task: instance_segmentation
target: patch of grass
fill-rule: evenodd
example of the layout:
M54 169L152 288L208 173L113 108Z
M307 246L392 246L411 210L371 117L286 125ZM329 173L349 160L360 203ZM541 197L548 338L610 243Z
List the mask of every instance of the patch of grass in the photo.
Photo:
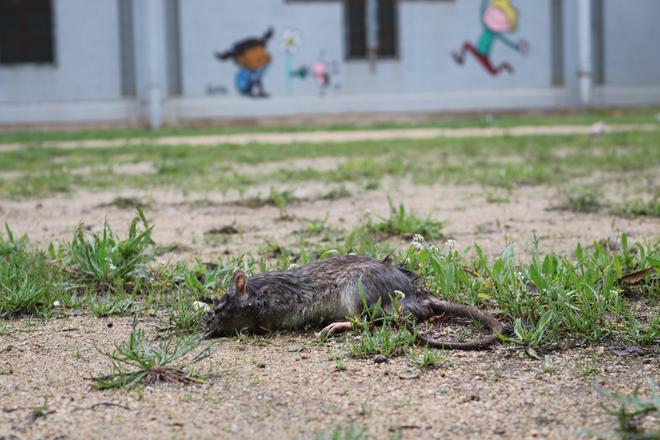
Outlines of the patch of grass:
M614 205L610 210L611 213L620 216L633 218L636 217L644 216L660 218L660 195L656 194L652 199L647 200L639 199L640 198L625 201L619 204Z
M653 432L645 432L642 428L643 421L646 417L654 415L657 417L660 413L660 395L654 382L649 381L650 394L648 398L640 398L638 389L627 395L609 392L602 393L616 406L603 405L604 410L609 414L617 417L619 425L619 433L622 439L627 440L656 439L660 437L660 429L657 429Z
M319 431L313 438L313 440L368 440L369 438L368 430L353 423L347 427L339 427L335 429L330 433L323 431Z
M77 278L93 286L100 291L120 291L129 285L135 287L137 278L140 271L144 271L145 266L152 257L147 251L154 243L151 237L153 227L149 223L142 211L138 209L138 214L131 222L127 239L119 239L106 222L101 234L93 233L90 239L82 224L77 228L72 241L65 250L65 260ZM142 227L140 231L138 224Z
M431 128L511 127L520 126L587 125L602 121L607 124L641 123L652 124L657 123L658 107L641 108L589 109L584 111L555 113L541 112L533 115L526 111L524 115L514 114L490 114L483 116L454 115L438 118L432 121L416 122L334 123L307 123L288 125L270 125L257 126L253 124L238 126L232 122L231 126L205 127L181 127L163 128L157 131L124 128L65 131L56 130L48 131L0 131L0 143L23 143L38 144L48 141L81 141L95 139L148 139L166 136L199 136L203 135L270 132L306 132L320 130L335 131L340 130Z
M206 312L209 306L207 304L197 301L192 301L191 297L187 295L179 295L167 309L168 324L163 330L170 330L178 334L195 334L201 332Z
M407 356L407 358L410 362L416 366L421 369L428 369L437 368L439 365L447 360L447 355L441 351L427 348L424 348L420 356L417 356L414 352L410 351Z
M451 182L464 183L480 183L485 186L506 188L526 184L561 184L574 177L587 176L596 171L614 173L638 172L652 169L660 164L660 152L655 147L660 141L660 133L652 132L610 133L595 139L584 136L540 136L371 141L321 144L245 145L202 146L191 148L185 145L171 145L157 146L148 144L92 149L29 148L10 152L0 152L0 171L25 173L20 179L0 179L0 197L29 197L74 189L133 188L149 188L161 186L175 186L185 191L215 191L233 188L242 191L248 186L260 183L285 184L289 182L318 181L375 185L385 176L408 177L419 183ZM282 169L269 173L234 171L235 163L252 165L272 161L285 161L292 158L315 158L319 157L344 157L347 161L328 171ZM86 175L72 174L68 170L83 167L94 167L110 161L125 163L152 163L159 173L146 175L129 175L116 173L111 169Z
M58 288L62 278L49 261L44 252L33 251L28 248L28 240L26 236L16 239L9 227L5 225L6 233L6 240L0 232L0 315L9 316L29 314L49 314L52 309L54 301L61 299L61 292Z
M351 193L346 186L342 184L343 185L336 186L332 188L318 198L324 200L337 200L343 198L347 198L351 196Z
M135 304L134 300L127 295L122 293L111 297L98 297L91 295L87 297L87 305L90 312L97 318L113 316L124 316L130 314Z
M621 235L618 251L613 251L598 243L588 252L579 244L576 249L574 261L555 254L548 254L542 257L537 244L533 246L530 263L517 264L510 246L492 264L477 245L472 260L467 260L455 250L441 250L425 241L419 246L411 246L406 259L407 267L420 275L430 290L452 301L484 306L514 323L515 334L508 341L524 346L532 356L538 348L617 339L647 345L653 336L658 334L657 321L643 322L631 316L625 293L631 290L640 292L642 301L652 301L658 290L658 274L660 270L660 246L641 243L629 245L626 235ZM627 286L625 275L639 272L643 273L633 286Z
M201 342L201 337L192 336L174 341L161 341L157 347L148 343L143 330L137 327L137 319L134 319L129 340L117 343L113 352L100 352L111 360L112 368L110 373L93 378L94 383L92 387L97 390L116 389L121 388L130 389L139 384L150 384L158 382L175 382L187 384L205 382L204 377L188 369L189 366L193 365L211 355L211 344L199 352L191 359L183 363L182 358L198 348Z
M96 207L115 207L121 209L138 209L143 210L149 207L150 203L143 200L137 197L117 197L108 203L101 204Z
M410 239L416 234L422 235L430 240L435 240L443 237L442 229L445 225L441 222L434 221L431 217L421 218L417 216L411 211L406 209L402 202L397 209L390 199L389 202L390 214L388 218L383 218L379 221L375 223L369 223L366 228L373 232L381 232L390 235L400 236L406 239Z
M357 340L349 343L347 347L351 355L355 357L366 357L379 354L388 357L404 354L410 348L416 344L417 334L412 316L402 316L400 305L401 297L399 293L393 292L390 298L392 303L392 311L388 312L383 307L380 299L372 306L368 305L364 294L361 280L359 280L358 287L363 303L363 314L358 318L351 319L353 331L358 334Z
M594 212L599 210L603 206L601 192L595 186L573 186L562 191L562 202L555 208L577 212Z
M284 217L286 213L286 207L290 204L301 200L295 196L292 190L278 190L273 187L271 187L269 195L265 197L259 196L244 199L238 202L239 206L244 206L252 208L256 208L266 206L275 206L279 211L280 217Z

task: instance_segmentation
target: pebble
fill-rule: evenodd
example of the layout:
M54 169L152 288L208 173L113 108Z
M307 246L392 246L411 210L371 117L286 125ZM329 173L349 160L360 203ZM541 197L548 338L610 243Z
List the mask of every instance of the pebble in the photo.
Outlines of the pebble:
M376 363L382 363L387 362L388 358L383 355L382 355L378 354L380 355L375 355L373 358L373 362Z

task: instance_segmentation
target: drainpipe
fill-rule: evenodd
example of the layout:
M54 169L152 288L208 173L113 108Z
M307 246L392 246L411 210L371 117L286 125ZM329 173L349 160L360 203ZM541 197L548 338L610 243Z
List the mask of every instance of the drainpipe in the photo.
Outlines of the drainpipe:
M378 8L378 0L366 0L366 7L365 19L366 31L366 39L370 71L373 73L375 72L377 58L378 54L379 45Z
M591 7L591 0L578 0L578 38L579 52L578 73L579 81L580 103L583 107L589 105L591 100L592 76L592 68L591 63L592 59L592 43L591 18L592 14Z
M166 61L162 58L163 53L161 45L163 43L164 29L164 12L162 0L144 0L144 16L145 60L144 91L144 95L147 105L147 117L150 130L156 130L160 128L162 120L162 105L163 87L161 71L164 67Z

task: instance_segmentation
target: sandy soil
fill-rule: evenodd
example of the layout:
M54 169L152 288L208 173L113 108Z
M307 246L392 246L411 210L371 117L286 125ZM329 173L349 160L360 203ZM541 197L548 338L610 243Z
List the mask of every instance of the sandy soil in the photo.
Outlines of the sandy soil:
M369 429L372 438L386 438L400 432L402 438L593 438L616 429L615 420L602 411L602 389L629 391L638 386L645 388L647 378L660 379L657 357L616 357L601 348L550 354L550 371L543 371L543 362L520 357L501 349L476 353L450 352L437 369L422 372L401 357L379 365L368 359L347 359L345 371L337 371L335 357L343 352L340 340L317 346L311 334L283 334L269 339L219 340L214 355L199 365L200 372L214 375L206 384L191 386L161 384L134 391L91 391L88 377L108 371L108 362L95 349L110 349L113 342L125 340L130 330L130 318L112 319L114 325L108 329L109 320L77 317L44 322L13 323L8 334L0 338L1 391L0 438L17 438L133 438L138 431L143 438L311 438L320 430L330 432L338 426L347 426L352 422ZM43 404L44 395L47 399L46 416L31 420L32 408ZM648 419L645 428L659 427L660 419ZM150 319L141 325L152 330L157 322Z
M385 180L379 190L358 192L357 188L347 187L355 194L351 197L334 200L317 199L333 187L320 182L309 182L299 186L289 186L296 196L308 200L287 206L288 220L282 220L278 210L270 205L256 209L237 205L242 196L233 191L227 193L185 194L175 189L147 191L125 190L117 192L80 192L73 195L62 195L38 200L0 202L0 222L9 224L16 234L27 233L34 244L44 247L49 243L69 241L74 228L82 221L94 229L100 228L106 219L115 230L123 233L134 213L133 208L106 206L118 197L137 197L150 205L146 210L149 218L155 225L154 238L160 245L182 245L191 250L185 257L197 256L205 258L256 251L268 241L296 245L300 237L296 233L311 221L324 221L336 228L348 229L359 224L366 214L375 218L388 216L388 195L396 205L401 201L420 216L431 215L434 219L447 222L445 232L463 248L476 242L490 255L496 255L510 242L522 255L536 233L544 250L571 253L578 241L587 244L625 231L634 239L660 239L660 220L652 218L627 219L602 213L585 214L550 209L558 203L556 190L542 186L521 187L500 195L507 197L507 202L487 203L488 192L476 185L415 185L407 180ZM221 241L205 239L205 231L233 224L243 233L227 237ZM271 184L265 184L250 189L242 198L269 194ZM394 240L392 244L406 246L404 241ZM180 258L180 255L166 255L167 258Z
M139 432L141 438L312 438L321 429L328 431L354 422L368 429L374 439L400 434L404 438L544 438L559 439L600 436L616 428L616 419L603 411L601 389L630 392L652 378L660 380L658 356L618 357L599 347L550 354L551 371L543 372L543 361L523 358L503 347L480 353L448 353L440 368L422 373L402 357L377 365L369 359L348 359L346 371L336 371L336 357L344 352L341 340L318 345L311 333L280 334L269 339L220 339L215 355L201 364L201 372L214 374L207 384L194 386L158 385L131 392L91 392L88 377L108 370L109 364L95 348L110 349L113 342L125 340L130 331L130 318L98 319L83 316L64 319L11 321L0 339L0 438L132 438ZM476 241L490 255L496 255L510 242L522 256L536 233L543 249L571 254L577 242L588 243L625 231L634 239L659 240L660 219L644 218L624 219L604 213L584 214L548 209L558 204L556 189L543 186L523 186L497 195L507 198L502 203L488 203L491 190L474 185L415 185L408 180L388 179L377 190L365 191L347 184L353 196L336 200L322 200L318 197L333 187L319 182L290 187L303 201L287 207L288 220L282 220L276 207L250 208L236 205L241 198L270 192L270 184L252 188L244 196L232 191L225 193L185 194L176 188L147 191L85 192L24 201L0 200L0 223L8 223L17 234L27 233L33 244L44 248L49 242L67 242L80 220L98 230L106 220L123 235L135 210L108 206L116 197L138 197L149 205L145 212L155 225L154 239L161 245L180 245L184 252L164 254L162 260L218 257L255 252L270 240L296 247L300 236L295 233L311 221L326 220L333 227L348 229L358 224L363 216L387 216L387 196L420 214L448 222L445 231L462 249ZM204 232L234 224L242 233L211 241ZM46 398L48 416L31 420L32 410ZM156 318L142 321L149 335L155 335ZM260 172L278 170L279 164L263 164ZM648 419L647 428L660 427L660 419ZM624 190L613 186L607 193L620 197ZM394 239L393 244L406 247L406 241ZM128 167L123 172L144 171ZM295 166L308 167L304 160Z

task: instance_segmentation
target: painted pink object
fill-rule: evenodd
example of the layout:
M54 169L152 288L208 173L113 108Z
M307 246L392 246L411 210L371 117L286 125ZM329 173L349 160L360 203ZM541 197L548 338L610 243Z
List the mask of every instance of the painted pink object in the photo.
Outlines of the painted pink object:
M330 80L330 76L325 62L321 61L318 61L311 64L311 71L316 81L319 86L324 87L328 85Z
M483 18L484 23L488 29L494 32L510 32L512 28L508 18L504 12L500 9L489 5L484 13Z

